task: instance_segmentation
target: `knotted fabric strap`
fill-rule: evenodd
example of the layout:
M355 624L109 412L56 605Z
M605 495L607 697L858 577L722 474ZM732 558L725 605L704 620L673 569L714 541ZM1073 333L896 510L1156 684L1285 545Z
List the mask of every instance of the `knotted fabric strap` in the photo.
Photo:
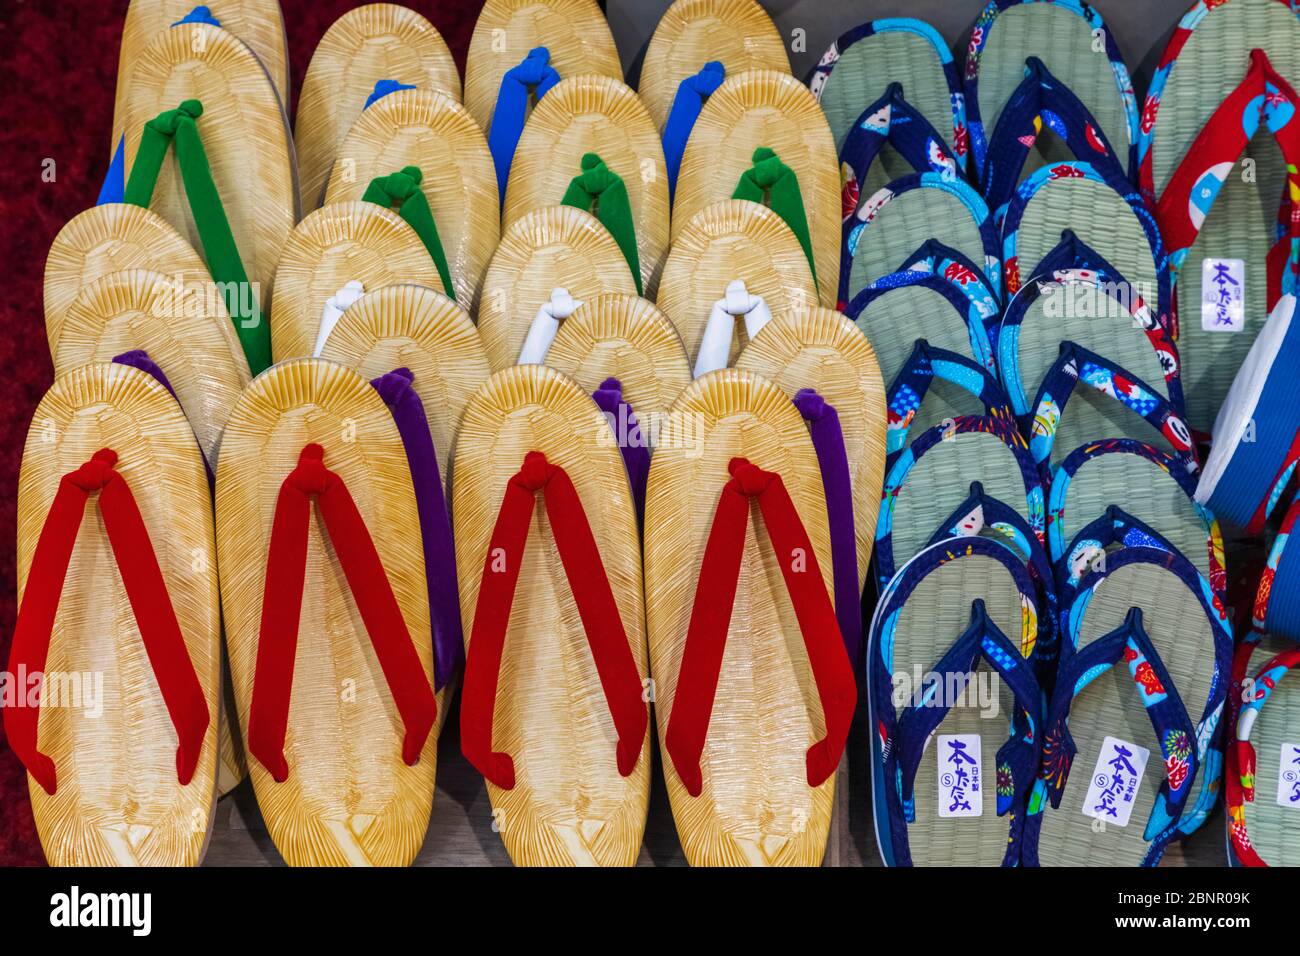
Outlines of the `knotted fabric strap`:
M627 472L639 522L643 516L645 497L650 461L650 453L646 438L643 434L637 417L629 404L623 399L620 380L611 377L604 380L596 391L592 393L593 399L610 422L613 433L617 439Z
M442 689L464 662L464 647L457 582L453 535L435 448L423 404L413 386L414 374L402 366L370 382L389 408L401 438L414 485L425 560L425 570L433 637L435 692Z
M365 294L364 284L355 279L349 281L337 291L335 295L328 299L323 308L316 342L311 356L320 357L328 338L346 310Z
M559 74L549 63L549 50L545 47L538 47L531 50L522 62L504 74L498 94L488 136L488 145L492 155L498 181L500 201L503 205L513 157L527 117L530 90L539 102L549 90L561 80Z
M732 197L767 205L782 218L797 238L808 261L814 284L818 284L807 219L797 176L793 170L782 162L774 151L767 147L757 147L752 156L753 166L742 174Z
M700 764L717 687L738 584L751 497L757 499L795 611L822 706L827 735L808 749L806 756L808 784L816 788L835 772L845 745L856 702L855 679L810 540L780 476L760 469L743 458L734 458L728 465L732 478L724 485L704 553L664 745L680 778L690 795L699 797L704 783Z
M592 213L612 235L623 253L634 279L638 296L642 294L642 283L633 215L626 185L621 177L609 168L596 153L587 153L581 159L582 172L572 180L562 199L562 204L579 208Z
M105 447L76 470L63 476L40 534L20 604L8 665L10 674L44 674L53 627L77 535L89 496L99 491L99 508L118 569L152 668L179 741L176 760L178 781L186 786L194 776L210 718L208 704L188 652L150 537L129 485L115 469L118 454ZM54 795L58 783L53 761L37 749L38 706L6 706L3 711L6 734L11 748L47 794Z
M725 78L725 67L719 61L708 61L698 73L684 78L679 84L663 131L662 140L671 202L675 194L675 187L687 142L706 99L719 88Z
M735 317L743 316L749 341L753 341L759 332L772 318L771 312L763 297L749 294L743 281L738 279L728 283L724 297L714 303L698 350L693 376L697 378L709 372L727 367L735 328Z
M583 303L571 296L567 289L558 287L552 290L550 299L541 305L529 328L519 356L517 364L544 364L551 345L557 333L561 321L568 318Z
M836 615L850 661L856 674L861 660L862 644L862 618L851 476L841 426L836 409L813 389L805 388L796 393L793 402L803 418L809 423L811 440L818 458L826 501L831 544Z
M279 783L289 776L284 750L305 577L311 499L315 496L327 532L404 725L403 759L409 766L417 763L436 718L436 701L371 536L343 480L324 466L322 446L312 443L303 448L298 463L281 485L274 515L265 580L263 604L248 730L249 750Z
M543 454L532 450L525 457L520 471L509 480L486 555L469 645L461 707L461 734L463 754L495 787L513 789L516 775L511 755L492 750L493 716L504 644L537 492L544 493L548 522L579 612L618 738L617 759L619 774L629 777L637 764L648 725L648 710L642 694L642 683L596 543L576 489L564 469L549 463Z
M270 326L263 321L257 299L251 287L210 169L197 123L204 110L199 100L185 100L177 109L165 111L145 124L137 152L124 193L124 202L147 208L150 204L166 153L173 140L186 196L201 242L211 277L218 284L254 377L271 364Z
M372 180L362 197L363 201L374 203L385 208L396 208L400 217L414 229L432 258L447 296L455 301L456 293L435 221L426 196L420 187L423 172L417 167L408 165L401 170Z

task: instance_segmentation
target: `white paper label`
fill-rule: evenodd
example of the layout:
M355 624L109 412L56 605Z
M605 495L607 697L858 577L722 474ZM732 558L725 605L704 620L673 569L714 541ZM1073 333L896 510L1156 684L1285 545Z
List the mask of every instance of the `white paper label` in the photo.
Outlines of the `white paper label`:
M983 778L981 756L981 739L979 734L941 735L937 736L938 786L938 815L945 818L979 817L982 813Z
M1118 827L1127 827L1150 753L1148 749L1120 739L1106 736L1094 769L1090 786L1083 805L1083 814Z
M1201 295L1201 323L1203 331L1216 332L1239 332L1245 329L1244 298L1245 264L1243 259L1204 258L1202 262Z
M1283 743L1281 749L1281 759L1278 778L1277 804L1286 807L1300 809L1300 743Z

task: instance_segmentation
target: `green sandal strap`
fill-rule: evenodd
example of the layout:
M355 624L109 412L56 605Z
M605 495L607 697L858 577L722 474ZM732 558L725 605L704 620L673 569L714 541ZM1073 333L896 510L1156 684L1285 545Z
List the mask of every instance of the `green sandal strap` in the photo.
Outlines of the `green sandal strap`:
M412 227L429 253L436 267L446 295L454 301L456 296L445 254L428 200L421 188L422 172L417 166L407 166L401 170L372 180L363 195L362 200L391 209L395 207L400 217Z
M562 204L592 212L611 234L622 251L634 278L638 295L642 295L642 283L633 217L626 185L621 177L610 169L596 153L587 153L581 159L582 172L572 180L563 197Z
M164 111L144 125L141 140L124 194L124 202L148 208L169 147L173 141L186 195L211 276L221 292L252 373L256 375L271 364L270 329L262 319L256 295L252 291L215 183L196 122L203 112L202 102L187 99L176 109Z
M809 264L815 287L817 279L808 225L797 176L793 169L785 165L770 147L757 147L752 156L752 167L743 173L731 198L750 201L767 205L782 218L792 231L802 247Z

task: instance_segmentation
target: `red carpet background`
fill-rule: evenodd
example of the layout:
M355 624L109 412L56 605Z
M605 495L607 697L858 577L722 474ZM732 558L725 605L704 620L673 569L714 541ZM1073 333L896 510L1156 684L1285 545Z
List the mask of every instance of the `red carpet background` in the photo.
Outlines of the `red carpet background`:
M0 507L0 666L5 666L16 610L15 550L17 477L23 447L32 412L53 379L44 326L42 282L47 250L58 231L69 219L95 202L110 156L110 133L121 30L128 0L0 0L0 131L0 165L6 184L0 195L0 261L5 267L8 295L0 301ZM24 770L4 742L0 727L0 866L38 865L44 862L31 815ZM338 16L359 4L353 0L282 0L292 74L292 107L318 40ZM463 74L465 54L482 0L408 0L404 3L429 19L447 41Z

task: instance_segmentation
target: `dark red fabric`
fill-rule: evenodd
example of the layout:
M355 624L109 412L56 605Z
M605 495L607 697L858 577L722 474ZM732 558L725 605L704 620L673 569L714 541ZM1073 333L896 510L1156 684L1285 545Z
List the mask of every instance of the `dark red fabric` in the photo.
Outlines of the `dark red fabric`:
M0 260L6 264L6 294L0 302L0 366L5 380L0 392L0 595L0 661L6 657L16 611L15 557L17 477L24 440L35 407L53 379L43 324L43 273L46 254L57 232L71 217L94 203L111 157L110 141L120 37L128 0L67 0L63 2L0 0L0 90L0 167L8 171L11 188L0 190ZM0 866L41 864L44 860L32 819L24 769L0 735ZM313 50L332 22L357 4L356 0L281 0L289 48L294 105ZM428 18L443 35L463 75L466 50L482 0L409 0L406 4ZM35 104L76 103L75 111L35 108Z
M105 529L154 674L178 737L177 770L181 785L188 784L193 776L210 719L209 708L191 660L150 537L128 484L114 468L118 456L110 449L100 449L86 464L63 476L40 535L27 580L10 651L8 673L43 674L66 575L88 498L97 491ZM2 711L8 742L37 782L51 795L56 792L57 776L53 761L37 749L39 706L7 706Z
M303 448L297 466L283 481L277 500L267 561L260 632L248 728L249 750L279 783L287 780L289 769L283 754L303 594L312 497L316 498L334 552L347 581L404 725L403 759L409 766L417 763L436 719L437 707L427 670L420 660L372 538L343 480L324 465L322 445L311 443Z
M621 775L629 776L637 764L648 725L648 709L640 677L588 519L571 479L562 468L550 464L542 453L528 452L519 472L509 480L487 552L471 632L461 704L461 739L464 756L493 784L507 790L515 785L514 763L509 754L492 751L492 724L505 638L537 492L543 492L549 523L583 625L618 737L617 764Z
M703 783L700 762L713 706L738 583L751 498L756 497L797 618L824 713L826 736L806 751L808 785L817 787L836 771L846 741L857 698L855 678L810 539L779 474L760 469L742 457L728 463L732 478L724 485L704 552L665 743L676 772L692 797L701 795Z

